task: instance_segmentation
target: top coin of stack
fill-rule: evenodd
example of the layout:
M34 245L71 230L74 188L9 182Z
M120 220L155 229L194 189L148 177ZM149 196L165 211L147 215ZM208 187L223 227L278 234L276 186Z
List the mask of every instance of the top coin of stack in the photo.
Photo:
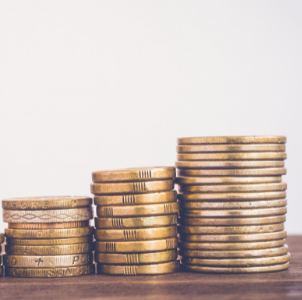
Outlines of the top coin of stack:
M96 245L95 260L97 264L98 273L120 275L135 275L172 273L178 271L177 250L177 215L179 211L179 204L177 200L177 194L174 190L175 167L155 167L153 168L130 169L115 171L109 171L93 172L92 177L91 192L95 194L94 202L97 206L97 216L95 220L96 228L95 233Z
M2 201L3 213L3 221L8 223L8 227L5 231L6 239L6 254L3 258L4 262L6 275L18 277L64 277L75 276L94 273L94 268L92 254L92 229L89 225L89 220L93 218L92 205L92 199L88 197L63 196L61 197L40 197L7 199Z
M211 137L179 138L177 147L178 157L176 164L178 171L178 176L176 180L180 193L178 197L181 202L181 224L180 228L182 264L186 270L201 272L210 272L227 273L264 272L282 270L288 268L290 256L284 241L286 234L284 227L287 200L285 191L288 185L282 182L281 176L287 173L284 167L286 137L280 136L258 136L234 137Z

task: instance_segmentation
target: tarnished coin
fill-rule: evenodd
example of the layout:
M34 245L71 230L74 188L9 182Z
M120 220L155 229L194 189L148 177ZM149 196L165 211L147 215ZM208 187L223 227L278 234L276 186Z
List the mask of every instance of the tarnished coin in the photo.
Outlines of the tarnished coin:
M169 226L153 228L135 229L96 229L94 233L95 240L112 241L128 241L133 240L131 241L140 240L155 240L168 238L177 236L177 225L172 225L174 226Z
M4 234L0 234L0 244L2 244L4 241ZM0 246L1 248L1 245Z
M179 261L171 261L173 262L160 263L156 264L136 265L119 265L97 264L97 270L99 274L118 275L154 275L167 274L171 273L178 272L179 268Z
M119 229L134 228L139 229L137 228L155 227L168 226L177 224L177 214L173 215L157 216L148 217L144 217L122 218L95 218L95 227L98 228L104 229L106 228Z
M164 191L173 190L174 186L174 180L160 180L156 181L143 181L131 182L109 183L97 183L91 184L91 194L119 194L132 193L136 194L138 193L159 192Z
M136 252L138 253L145 252L162 251L177 248L177 238L176 237L172 238L158 240L140 241L130 241L114 242L96 241L95 244L95 250L98 252L104 252L131 253Z
M10 223L8 224L8 228L17 229L58 229L71 228L88 227L89 225L89 221L75 221L77 222L57 223Z
M9 210L47 210L58 209L77 208L89 206L92 204L92 200L90 197L74 196L49 196L45 197L27 197L6 199L2 200L2 208Z
M161 251L156 252L144 253L129 253L131 254L123 253L103 253L95 252L95 262L103 264L109 264L132 265L137 265L144 264L161 263L171 261L175 261L177 258L177 249L173 250Z
M161 204L141 205L118 206L97 206L97 215L100 217L119 217L138 216L142 216L163 215L174 214L179 212L179 202L174 202L170 203Z
M163 179L169 179L174 178L176 174L175 167L149 167L145 168L138 168L119 170L104 171L92 172L92 179L94 183L107 182L113 182L136 181L147 181Z

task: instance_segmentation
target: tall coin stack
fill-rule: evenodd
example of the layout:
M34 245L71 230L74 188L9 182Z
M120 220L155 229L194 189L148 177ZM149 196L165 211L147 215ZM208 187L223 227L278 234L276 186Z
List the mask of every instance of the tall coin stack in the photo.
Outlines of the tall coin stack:
M198 272L231 273L269 272L283 270L288 268L290 257L287 245L285 245L286 232L284 228L287 201L286 196L287 184L282 182L281 176L287 173L284 167L286 137L278 136L248 136L244 137L211 137L179 138L177 149L178 155L176 165L178 169L178 176L176 181L179 186L179 193L178 198L181 202L180 234L181 242L179 247L182 258L182 267L186 270Z
M0 276L4 275L3 274L2 258L2 244L4 241L4 236L1 232L0 235Z
M93 218L92 206L92 199L88 197L84 197L64 196L65 197L51 197L17 198L2 201L3 213L3 220L8 223L8 227L5 231L6 241L5 249L7 253L3 256L3 260L5 267L5 274L9 276L20 277L65 277L76 276L94 273L95 271L92 254L93 246L92 234L93 228L89 226L89 220Z
M179 267L179 262L177 258L177 215L179 211L179 202L177 202L177 194L174 190L175 167L155 167L153 168L131 169L112 171L93 172L92 177L91 192L95 195L94 202L97 206L97 218L95 218L95 237L96 241L95 250L95 257L98 273L117 275L132 275L163 274L177 272Z

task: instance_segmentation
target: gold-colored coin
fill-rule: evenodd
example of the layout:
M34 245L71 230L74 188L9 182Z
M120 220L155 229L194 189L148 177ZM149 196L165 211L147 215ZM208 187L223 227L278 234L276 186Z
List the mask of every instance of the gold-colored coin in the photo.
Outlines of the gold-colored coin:
M119 217L138 216L142 216L163 215L174 214L179 212L179 206L180 206L179 202L174 202L170 203L161 204L141 205L118 206L97 206L97 215L100 217Z
M173 273L178 272L179 268L179 261L171 261L173 262L160 263L156 264L138 265L115 265L101 264L97 264L97 270L99 274L118 275L156 275Z
M13 255L27 255L31 256L35 255L39 256L60 255L66 255L75 254L88 253L93 251L93 244L91 243L83 243L79 244L62 245L52 246L54 245L48 246L33 246L13 245L7 244L5 247L6 254Z
M178 187L179 192L203 193L201 192L210 193L233 192L237 192L241 193L248 192L254 192L277 191L283 191L287 189L287 184L285 183L271 183L267 184L247 184L239 185L241 184L227 185L182 185Z
M85 221L89 220L93 218L93 213L91 205L90 207L78 208L67 209L47 210L9 210L3 209L3 221L9 223L49 223L81 221Z
M286 142L286 137L284 136L218 136L212 137L206 136L208 137L191 137L179 138L177 139L177 143L178 145L183 144L285 144Z
M63 255L41 256L32 256L10 255L3 255L3 263L5 266L19 268L17 267L26 268L46 268L65 267L74 266L87 265L93 263L93 257L92 253L84 253L86 254Z
M120 170L102 171L92 173L92 179L94 183L109 182L113 182L136 181L147 181L163 179L169 179L174 178L176 174L175 167L150 167L146 168L137 168Z
M261 241L274 240L283 239L287 237L287 232L285 231L280 231L278 232L267 233L249 234L236 234L230 235L224 234L220 235L213 235L203 234L195 235L181 234L181 241L192 242L246 242L252 242Z
M176 237L172 238L158 240L140 241L130 241L114 242L96 241L95 244L95 251L100 252L112 252L129 253L138 252L136 253L145 252L162 251L177 248L177 238Z
M3 274L3 268L4 267L0 266L0 276L4 275Z
M157 216L148 217L144 217L122 218L95 218L95 227L103 229L108 228L117 229L136 228L157 227L168 226L177 224L177 214L173 215Z
M116 241L147 240L152 240L163 239L177 236L177 225L172 225L174 226L169 226L153 228L135 229L95 229L94 236L96 240L105 241Z
M139 181L135 182L107 183L97 183L91 184L91 194L118 194L133 193L135 194L140 193L159 192L164 191L173 190L174 186L174 180L160 180L156 181Z
M67 238L51 239L53 238L45 239L30 239L20 238L22 239L14 238L7 238L7 244L10 245L15 245L36 246L43 246L47 245L51 246L60 245L81 244L86 243L93 243L93 238L91 234L90 236L86 236L73 238Z
M89 225L89 221L80 221L78 222L56 223L10 223L8 224L8 228L17 229L58 229L71 228L88 227Z
M54 278L71 277L91 274L95 274L95 264L91 264L87 265L73 267L57 268L25 268L7 267L5 268L5 272L6 276L18 277L31 278L37 277L50 278Z
M4 242L4 234L0 234L0 244L2 244ZM1 245L0 246L1 247ZM1 250L1 249L0 249ZM1 251L0 251L1 252Z
M36 230L16 229L6 228L5 231L5 235L10 238L31 239L50 239L59 238L57 239L64 238L79 237L88 236L92 234L92 227L81 227L83 228L79 228L57 229L46 229Z
M118 253L103 253L95 252L95 260L97 263L106 264L135 265L146 264L161 263L171 261L175 261L177 258L177 249L171 250L155 252L147 253L133 253L129 254L123 253L122 254Z
M27 197L6 199L2 200L2 208L9 210L46 210L59 209L76 208L89 206L92 204L92 200L90 197L72 196L52 196L48 197Z

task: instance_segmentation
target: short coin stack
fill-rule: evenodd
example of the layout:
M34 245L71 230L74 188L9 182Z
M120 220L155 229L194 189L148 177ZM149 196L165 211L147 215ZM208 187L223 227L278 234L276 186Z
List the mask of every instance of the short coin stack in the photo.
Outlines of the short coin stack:
M5 249L6 253L3 257L3 262L5 266L5 274L9 276L20 277L65 277L76 276L94 273L95 271L92 254L93 246L92 234L93 228L89 226L89 220L93 218L92 205L92 198L86 197L62 196L64 197L50 197L16 198L2 201L3 213L3 220L8 223L8 227L5 231L6 241Z
M155 167L153 168L131 169L116 171L93 172L92 177L91 192L95 195L94 202L97 206L97 217L95 221L96 228L95 233L96 244L95 249L95 257L98 273L117 275L134 275L163 274L177 272L179 267L179 262L177 258L177 215L179 211L179 202L177 202L177 194L174 190L175 167Z
M287 173L284 167L286 137L280 136L249 136L245 137L215 137L179 138L177 147L178 157L176 164L178 171L177 183L180 187L178 198L181 202L180 251L182 258L182 267L186 270L200 272L233 273L267 272L283 270L288 268L290 257L285 241L286 233L284 226L287 202L286 197L287 184L282 182L281 176Z
M3 274L2 258L2 244L4 241L4 236L1 232L0 235L0 276L4 275Z

